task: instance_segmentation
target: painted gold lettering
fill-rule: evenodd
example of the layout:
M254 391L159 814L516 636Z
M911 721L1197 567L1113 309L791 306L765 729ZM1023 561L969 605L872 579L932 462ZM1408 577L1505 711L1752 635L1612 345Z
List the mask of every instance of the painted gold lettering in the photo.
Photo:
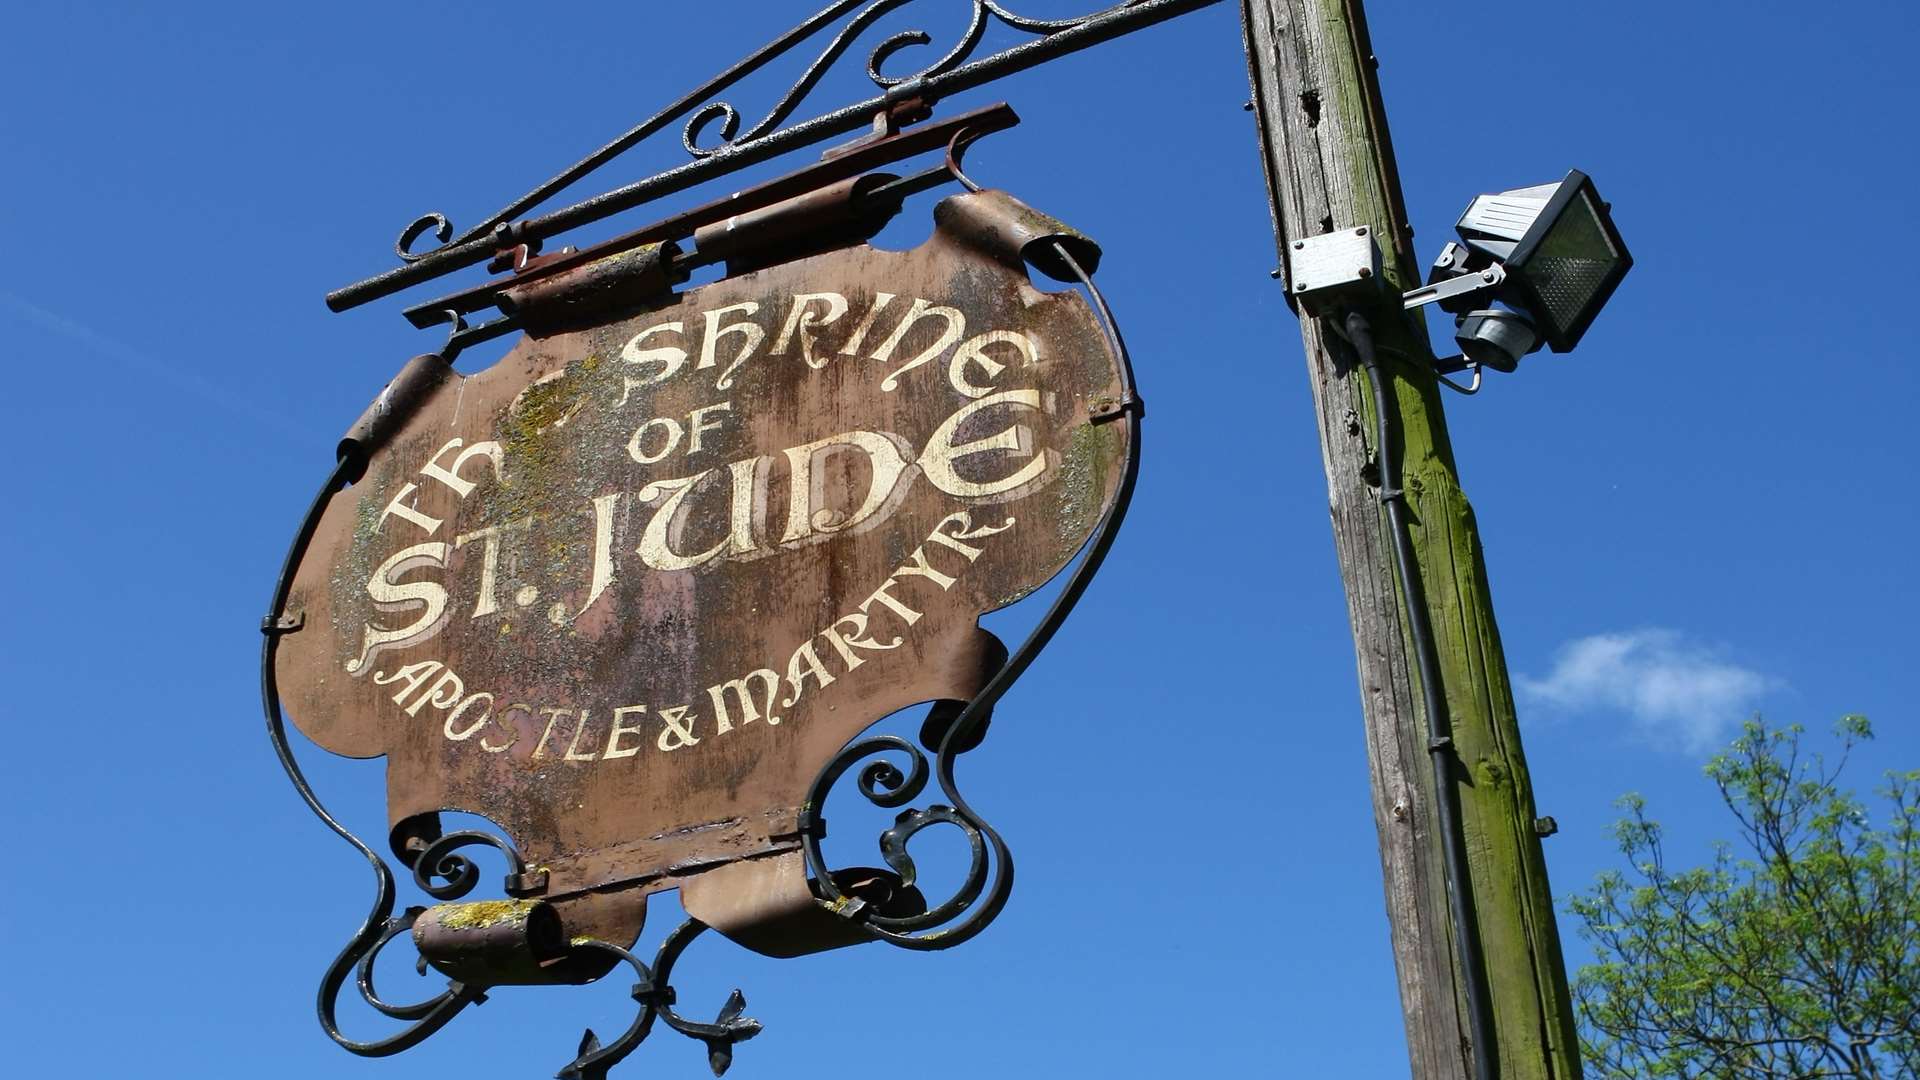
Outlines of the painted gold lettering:
M501 526L489 526L456 537L454 545L456 551L475 539L484 539L478 598L471 618L478 618L498 611L497 589Z
M839 352L844 355L857 355L873 325L882 311L895 298L895 294L880 292L875 294L874 303L844 344L840 347Z
M732 412L732 401L723 401L718 403L699 407L691 411L688 422L688 456L702 451L702 433L721 429L723 422L717 418L707 423L707 413Z
M690 706L676 706L661 709L659 713L664 726L657 739L657 746L663 751L672 751L683 747L697 744L700 740L692 734L692 730L695 718L683 719L690 710Z
M898 635L889 643L882 643L868 636L869 619L865 613L851 613L837 620L821 633L834 648L849 671L861 666L866 660L853 650L887 651L900 647L904 639ZM842 634L838 628L843 624L850 624L850 633Z
M810 368L819 369L826 365L828 357L821 354L816 360L814 327L833 323L846 313L849 305L847 299L839 293L823 292L794 294L785 325L768 355L785 355L797 331L801 346L802 359ZM826 304L825 314L810 309L809 305L817 301Z
M929 534L928 540L959 552L971 562L975 561L983 552L982 548L963 543L945 531L947 525L951 522L963 530L971 525L970 516L962 512L950 515L937 524L933 532Z
M590 750L583 754L579 752L581 741L588 729L589 711L583 708L580 712L580 722L571 740L563 760L572 761L594 761L598 757Z
M796 704L803 694L805 677L811 675L822 689L832 684L836 680L826 669L815 650L811 639L803 642L791 655L787 669L787 680L791 688L790 693L781 703L782 708L789 708Z
M814 533L832 533L848 530L873 517L893 496L908 462L903 446L890 434L855 431L832 436L785 451L789 463L790 491L788 519L781 544L802 540ZM824 505L827 495L827 486L820 463L832 453L856 450L866 455L871 473L865 494L858 507L848 514Z
M449 741L464 741L474 735L492 719L492 704L495 698L492 693L482 691L471 695L464 699L447 715L443 728L443 734ZM456 732L456 725L460 718L471 707L483 698L486 702L486 711L468 727Z
M377 568L367 582L366 591L377 607L385 612L423 604L419 617L405 626L384 630L369 622L364 626L362 648L359 656L346 662L345 669L350 675L359 672L378 651L420 643L435 635L444 623L448 605L448 592L441 583L433 581L398 582L397 578L424 565L444 570L451 547L443 541L412 546L396 552Z
M734 372L749 359L765 337L765 331L757 324L747 320L760 308L757 302L748 301L703 312L705 327L700 360L696 369L703 370L714 367L718 363L717 342L724 336L737 333L742 339L741 347L730 364L724 369L714 385L716 389L724 390L732 387ZM721 318L732 313L739 313L744 317L736 321L723 323Z
M515 703L506 707L496 719L496 723L510 735L506 742L496 746L489 743L486 737L482 737L479 744L484 751L491 753L499 753L508 750L517 742L520 732L518 726L508 722L508 717L516 711L531 717L533 713L532 706L522 703Z
M619 745L622 735L640 734L644 729L639 722L629 725L624 721L627 714L643 714L647 711L645 706L626 706L613 709L612 724L605 749L602 755L602 760L631 757L637 754L641 748L638 744L624 748Z
M418 489L416 484L410 482L405 484L384 509L378 521L382 526L388 517L397 517L421 528L429 535L433 534L442 523L441 519L434 518L419 511L406 502Z
M732 479L732 491L730 503L730 532L731 552L735 555L749 555L759 546L753 525L763 516L764 492L762 481L770 467L771 459L753 458L734 462L729 467Z
M582 604L579 612L570 613L565 602L555 602L548 610L549 621L556 626L563 625L582 614L594 604L610 584L615 576L612 555L613 512L622 493L615 492L594 497L590 502L590 511L594 519L594 538L588 595Z
M727 699L729 693L733 694L740 707L740 726L762 719L762 712L749 684L753 681L758 680L763 691L760 697L765 701L765 720L768 725L778 725L782 719L777 715L773 715L774 699L781 677L770 669L760 668L742 677L709 687L708 692L714 707L716 733L725 734L734 727Z
M547 723L531 755L534 760L544 757L547 742L559 716L570 712L570 708L562 707L548 707L537 710L539 714L549 717Z
M389 685L399 682L405 682L394 694L392 699L396 705L404 705L407 697L422 686L426 680L443 667L443 663L434 659L410 664L398 669L390 675L382 672L375 672L373 678L375 685Z
M956 391L971 398L979 398L991 393L991 387L976 385L968 381L966 369L969 364L978 365L989 382L998 376L1008 366L987 355L986 346L1002 343L1011 344L1025 365L1031 367L1037 363L1037 349L1032 340L1024 334L1015 331L993 330L971 338L957 349L949 365L949 381Z
M463 681L450 669L446 669L439 678L406 709L409 716L417 716L422 704L432 704L435 708L444 710L461 700L465 694Z
M1007 531L1015 526L1017 519L1009 515L999 526L974 526L970 512L959 511L949 515L937 524L934 531L929 538L936 540L949 536L961 540L970 540L981 539ZM949 535L945 530L949 522L956 526L956 530Z
M684 333L684 324L678 320L650 326L637 333L623 346L621 357L628 364L641 365L657 363L661 365L660 370L640 377L624 376L622 395L613 407L620 408L625 406L633 390L666 381L679 371L689 356L684 349L672 346L641 348L642 341L657 332Z
M438 462L447 452L463 446L463 439L455 437L436 451L419 472L434 478L453 490L463 499L473 491L476 484L461 477L461 470L468 461L477 456L485 457L492 463L495 480L502 479L503 451L499 442L489 441L477 443L459 453L449 467L442 467Z
M900 617L908 626L913 625L922 617L922 613L911 608L890 594L889 589L896 583L896 579L890 576L865 600L860 604L859 610L865 614L870 605L876 600Z
M638 496L642 502L651 503L664 497L664 501L655 509L643 530L641 542L636 550L645 565L656 570L679 570L696 568L719 557L732 546L734 538L730 535L705 551L690 555L680 555L672 546L678 537L682 505L689 493L715 471L710 469L686 478L652 482L642 489Z
M1031 431L1022 425L1009 426L993 436L955 445L953 440L964 423L977 412L1000 405L1015 406L1039 411L1042 397L1037 389L1008 391L975 400L953 413L931 436L917 463L930 482L946 493L961 497L985 497L1012 492L1036 480L1049 467L1046 452L1034 453ZM1017 456L1030 456L1032 460L1014 473L997 480L980 482L966 479L955 469L955 463L965 458L994 451L1008 451Z
M930 361L961 338L965 332L965 315L951 307L933 305L923 298L916 298L908 313L873 354L873 359L882 363L888 362L913 325L924 318L938 317L945 321L944 329L932 344L883 379L880 386L883 391L890 392L896 389L902 375Z
M683 428L678 421L670 417L657 417L646 421L638 427L628 441L627 452L634 461L641 464L654 464L670 455L678 446L684 435ZM650 453L643 450L643 444L646 440L648 431L658 425L665 434L665 439L658 450Z
M910 562L896 569L895 575L899 577L916 576L927 578L944 591L949 589L956 582L955 578L934 570L926 558L924 546L917 546L909 556Z

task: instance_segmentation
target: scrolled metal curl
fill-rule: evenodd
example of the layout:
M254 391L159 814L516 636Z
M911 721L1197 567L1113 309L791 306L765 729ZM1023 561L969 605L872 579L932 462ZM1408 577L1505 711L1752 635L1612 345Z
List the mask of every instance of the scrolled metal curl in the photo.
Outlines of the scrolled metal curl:
M379 996L374 984L374 967L379 955L394 938L409 932L425 909L409 906L402 915L389 919L382 933L360 959L357 967L356 984L361 997L367 1004L388 1017L403 1020L418 1020L430 1015L457 991L457 984L450 985L449 989L434 997L417 1003L398 1005L387 1002ZM425 962L423 957L415 969L424 975Z
M509 880L525 872L525 862L511 842L492 834L475 830L465 830L449 833L432 842L413 859L412 870L415 884L430 896L443 901L457 900L471 892L479 880L478 867L470 858L456 853L459 848L490 845L504 855L509 865ZM443 880L441 884L434 884L435 877Z
M889 917L877 914L871 917L875 924L896 931L913 930L945 924L967 910L980 896L987 882L989 828L950 806L935 804L925 809L915 809L902 814L894 825L880 835L880 848L884 861L901 877L903 886L917 885L917 866L908 851L908 844L919 832L931 826L944 824L958 828L966 838L970 848L970 864L960 887L944 902L919 915Z
M905 48L931 44L933 39L924 31L916 29L896 33L880 43L870 54L866 70L867 78L883 89L890 89L950 70L970 56L983 36L990 6L982 0L974 0L968 27L951 49L930 64L905 76L885 76L880 69L887 60Z
M416 261L447 245L453 234L452 221L443 213L435 211L420 216L403 229L396 241L395 253L404 262ZM428 251L416 252L412 250L414 244L430 231L440 246Z
M913 0L842 0L808 21L815 28L855 7L860 8L761 119L740 135L740 112L730 103L716 99L693 112L683 130L683 146L695 158L708 157L765 136L788 118L825 75L875 21ZM985 27L987 10L983 0L972 0L972 12L968 28L953 48L929 65L906 76L886 76L879 70L886 60L905 48L930 44L932 36L917 28L896 33L885 39L870 53L865 74L880 88L889 89L947 70L966 59L977 46ZM719 145L700 146L700 137L714 120L721 121Z
M423 215L403 229L395 250L402 262L412 263L445 248L471 243L537 206L684 116L680 141L693 159L710 158L777 133L832 67L877 20L915 0L835 0L755 52L498 211L454 239L451 221L439 211ZM1019 15L997 0L969 0L968 25L947 52L906 74L890 75L882 71L888 61L907 49L932 45L934 37L922 29L901 30L886 37L869 53L864 75L882 90L893 91L956 69L974 57L990 20L1038 38L1048 37L1141 4L1142 0L1111 4L1077 17L1043 19ZM741 132L742 114L733 104L719 98L747 76L798 47L822 29L844 18L846 22L762 118ZM419 253L411 248L430 231L441 246ZM702 145L702 140L718 121L718 143Z
M690 917L662 941L651 968L626 948L593 938L575 941L574 948L610 953L631 967L639 977L630 994L641 1007L627 1029L604 1046L590 1028L584 1034L578 1056L557 1074L563 1080L596 1080L631 1053L649 1035L657 1017L678 1033L706 1043L710 1066L716 1078L730 1068L734 1046L759 1034L763 1026L756 1020L741 1015L745 1006L744 994L736 987L711 1024L689 1020L674 1010L676 996L670 984L673 966L691 942L708 928L706 924Z
M817 899L843 913L856 912L863 928L876 938L913 950L939 950L971 939L998 915L1012 889L1011 853L997 833L960 798L952 780L952 763L971 726L964 712L942 738L933 767L919 748L899 736L881 735L861 739L844 748L816 777L805 802L810 828L803 834L803 846ZM879 841L884 861L908 888L917 883L917 865L907 850L911 839L934 824L957 827L968 840L970 863L961 884L942 902L920 913L886 914L862 903L842 889L826 861L821 843L824 834L822 810L837 781L860 761L888 752L906 754L908 772L886 759L870 761L860 770L857 786L863 797L878 807L902 807L923 793L931 776L938 776L942 790L954 804L904 810Z

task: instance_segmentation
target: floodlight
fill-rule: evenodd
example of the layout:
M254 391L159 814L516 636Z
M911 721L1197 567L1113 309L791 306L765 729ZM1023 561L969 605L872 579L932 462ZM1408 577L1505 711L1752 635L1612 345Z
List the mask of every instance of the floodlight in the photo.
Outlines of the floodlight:
M1434 264L1426 286L1406 293L1402 303L1409 309L1436 302L1459 317L1457 337L1465 354L1462 360L1511 372L1521 356L1545 344L1558 353L1572 350L1632 265L1632 258L1588 175L1572 169L1562 181L1477 196L1455 224L1463 243L1449 243ZM1514 311L1488 307L1488 295Z
M1577 169L1558 182L1480 195L1473 199L1455 226L1462 241L1448 243L1431 268L1426 285L1401 295L1405 311L1435 303L1456 316L1456 339L1464 354L1435 362L1440 373L1485 367L1511 373L1522 357L1544 345L1559 353L1573 349L1632 265L1632 259L1591 179ZM1289 244L1290 293L1305 315L1321 317L1359 308L1378 295L1382 281L1380 252L1367 228L1357 226L1294 239Z
M1482 235L1517 220L1536 199L1540 206L1504 260L1510 289L1516 294L1511 303L1533 315L1539 330L1553 352L1571 351L1629 269L1633 261L1589 177L1575 169L1561 183L1477 198L1456 227L1469 244L1477 243L1470 229Z

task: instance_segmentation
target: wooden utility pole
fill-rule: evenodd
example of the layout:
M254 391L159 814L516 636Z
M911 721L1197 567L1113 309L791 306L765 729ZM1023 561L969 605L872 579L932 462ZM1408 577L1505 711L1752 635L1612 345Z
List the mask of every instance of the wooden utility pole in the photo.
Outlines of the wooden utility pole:
M1432 366L1407 359L1432 357L1421 322L1400 312L1397 294L1419 284L1361 0L1241 0L1254 98L1283 269L1290 240L1364 225L1383 248L1385 286L1379 306L1367 311L1390 381L1389 402L1424 600L1430 615L1445 702L1469 873L1463 887L1482 955L1463 957L1454 938L1416 657L1396 583L1392 542L1374 468L1375 403L1354 353L1318 318L1300 320L1327 476L1336 546L1354 630L1373 794L1390 924L1414 1077L1423 1080L1474 1076L1475 1057L1489 1050L1472 1044L1463 964L1483 964L1494 1050L1488 1074L1507 1080L1580 1076L1573 1019L1529 780L1472 510L1460 489Z

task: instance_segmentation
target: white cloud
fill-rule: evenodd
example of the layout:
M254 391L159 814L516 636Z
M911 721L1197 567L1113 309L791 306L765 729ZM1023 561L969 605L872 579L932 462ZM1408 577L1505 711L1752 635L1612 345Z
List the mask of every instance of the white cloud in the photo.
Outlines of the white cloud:
M1776 679L1725 660L1722 651L1696 643L1675 630L1652 628L1619 633L1602 633L1574 640L1558 649L1553 668L1543 679L1517 675L1514 686L1522 703L1551 714L1624 712L1639 733L1660 747L1698 753L1719 747L1738 724L1751 715L1763 694L1779 685Z

